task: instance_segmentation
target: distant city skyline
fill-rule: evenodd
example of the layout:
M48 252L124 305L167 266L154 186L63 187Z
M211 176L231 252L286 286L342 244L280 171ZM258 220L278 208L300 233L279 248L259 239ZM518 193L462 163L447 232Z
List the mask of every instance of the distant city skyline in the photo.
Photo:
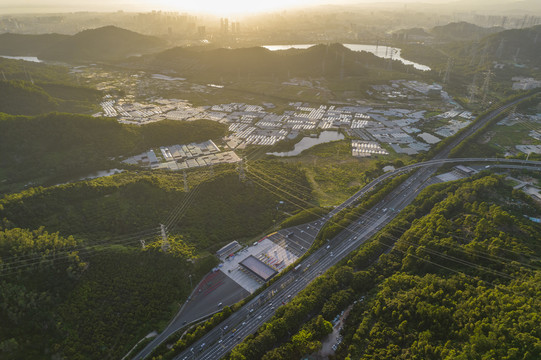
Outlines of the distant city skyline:
M66 0L4 0L0 6L0 13L5 14L30 13L52 13L86 11L94 11L98 12L107 11L147 11L156 10L201 13L206 13L219 16L238 15L257 13L323 5L351 5L372 3L376 4L389 3L401 4L416 3L427 3L436 4L462 2L458 0L282 0L264 1L242 0L200 0L196 1L160 0L87 0L70 1ZM494 3L509 3L516 2L515 0L495 0ZM472 0L467 3L487 3L487 0Z

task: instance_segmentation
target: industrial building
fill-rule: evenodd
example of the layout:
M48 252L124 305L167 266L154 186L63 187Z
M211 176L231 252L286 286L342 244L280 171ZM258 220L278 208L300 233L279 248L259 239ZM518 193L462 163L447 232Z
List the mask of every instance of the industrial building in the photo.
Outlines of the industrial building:
M278 273L277 271L258 259L252 255L250 255L241 262L239 264L245 269L256 276L263 281L266 282Z

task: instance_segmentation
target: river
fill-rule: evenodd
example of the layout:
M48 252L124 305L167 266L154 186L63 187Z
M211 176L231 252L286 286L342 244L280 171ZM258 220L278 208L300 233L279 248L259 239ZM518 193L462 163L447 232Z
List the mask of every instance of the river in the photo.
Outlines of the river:
M416 69L424 71L428 71L432 70L428 66L410 61L405 59L401 57L401 49L399 48L380 45L352 44L342 44L347 48L353 51L364 51L369 52L379 57L387 59L391 57L395 60L399 60L406 65L412 65ZM285 50L293 48L298 49L306 49L315 45L316 44L296 44L292 45L268 45L262 46L272 51Z

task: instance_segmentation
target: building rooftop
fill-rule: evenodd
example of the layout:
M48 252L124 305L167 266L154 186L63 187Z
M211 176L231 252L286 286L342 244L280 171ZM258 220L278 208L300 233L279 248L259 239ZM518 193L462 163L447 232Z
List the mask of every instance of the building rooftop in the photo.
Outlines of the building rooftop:
M241 262L239 264L262 280L266 282L275 275L277 274L277 271L275 270L252 255L250 255L245 259Z

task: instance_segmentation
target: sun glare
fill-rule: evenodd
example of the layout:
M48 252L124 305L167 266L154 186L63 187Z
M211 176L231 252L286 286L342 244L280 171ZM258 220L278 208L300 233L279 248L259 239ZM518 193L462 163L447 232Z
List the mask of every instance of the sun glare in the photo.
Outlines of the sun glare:
M195 12L207 13L220 16L236 14L239 15L256 13L268 11L273 11L297 7L304 5L313 5L321 2L317 0L281 0L265 1L243 0L207 0L189 1L167 0L152 1L152 5L159 7L164 10Z

